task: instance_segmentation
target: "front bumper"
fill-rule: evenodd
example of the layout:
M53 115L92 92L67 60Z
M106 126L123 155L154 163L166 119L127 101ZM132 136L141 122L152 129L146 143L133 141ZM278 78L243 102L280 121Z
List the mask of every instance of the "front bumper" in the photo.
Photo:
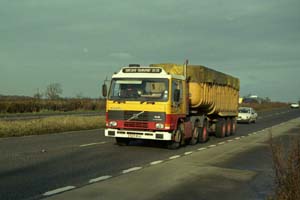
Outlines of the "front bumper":
M245 122L249 122L250 120L250 118L237 118L237 122L241 122L241 123Z
M107 128L109 129L105 129L105 136L110 137L126 138L139 139L159 140L169 141L172 140L172 133L168 132L160 131L153 131L155 132L147 131L128 130L123 130L115 129Z

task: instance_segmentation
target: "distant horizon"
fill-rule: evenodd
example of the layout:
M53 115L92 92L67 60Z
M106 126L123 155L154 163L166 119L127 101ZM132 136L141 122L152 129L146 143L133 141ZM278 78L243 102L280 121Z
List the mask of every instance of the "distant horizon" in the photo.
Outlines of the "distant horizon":
M79 98L85 99L83 98L94 99L103 99L105 98L101 96L99 97L92 97L84 96L80 97L72 96L65 96L61 95L63 96L58 97L62 99L74 98L77 99L75 98L81 99ZM10 95L0 94L0 98L5 97L12 97L23 98L21 97L28 98L35 98L34 95L30 96L31 95ZM40 99L50 99L44 96Z
M105 97L102 97L102 95L98 97L92 97L84 96L80 97L72 96L63 96L63 95L58 98L60 99L86 99L84 98L91 99L105 99ZM0 94L0 100L3 97L7 97L26 98L35 98L34 95L30 96L24 95L8 95ZM265 99L270 97L261 97L254 95L258 97L253 97L246 95L238 97L241 98L246 98L261 99ZM279 101L273 100L270 98L271 102L276 102L287 103L300 102L300 98L298 101ZM41 99L47 100L48 98L44 96Z

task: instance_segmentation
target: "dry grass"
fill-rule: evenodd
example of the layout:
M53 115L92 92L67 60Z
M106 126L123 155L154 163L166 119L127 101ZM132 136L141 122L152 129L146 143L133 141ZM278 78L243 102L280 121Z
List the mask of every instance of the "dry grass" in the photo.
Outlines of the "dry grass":
M46 99L24 98L0 98L0 113L4 114L15 113L38 113L44 111L53 112L59 112L80 111L78 110L87 111L97 111L101 110L105 108L105 99L80 99L76 98L66 99L50 100Z
M105 117L101 116L84 117L76 116L62 116L60 117L51 117L39 119L19 121L0 121L0 137L22 136L29 135L38 135L43 134L63 132L68 131L83 130L101 128L105 127Z
M274 142L271 136L271 142L270 142L272 153L273 161L273 165L275 173L275 192L274 196L269 198L273 200L296 200L300 199L300 139L291 140L287 148L287 145L284 146L282 143Z

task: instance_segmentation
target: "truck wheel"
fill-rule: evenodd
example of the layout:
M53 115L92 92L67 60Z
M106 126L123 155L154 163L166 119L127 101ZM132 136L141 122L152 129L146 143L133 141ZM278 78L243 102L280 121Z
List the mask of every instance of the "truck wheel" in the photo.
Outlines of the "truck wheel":
M225 120L223 118L219 118L216 125L216 134L215 132L216 137L221 138L225 137L226 131L226 127Z
M231 135L232 135L236 134L237 124L237 122L235 118L232 118L231 121Z
M190 145L194 145L198 143L198 141L200 129L198 126L198 122L196 122L194 128L193 132L192 137L190 140Z
M231 130L232 126L232 122L231 118L228 118L226 121L226 133L225 135L226 137L230 136L232 131Z
M207 126L207 122L205 121L204 120L203 127L197 129L199 129L199 135L198 140L200 143L204 143L208 141L209 137Z
M178 126L176 130L175 131L174 136L174 140L170 141L168 144L168 149L178 149L181 145L183 141L183 124L178 124Z
M116 143L120 146L127 146L129 144L130 140L127 138L116 138Z

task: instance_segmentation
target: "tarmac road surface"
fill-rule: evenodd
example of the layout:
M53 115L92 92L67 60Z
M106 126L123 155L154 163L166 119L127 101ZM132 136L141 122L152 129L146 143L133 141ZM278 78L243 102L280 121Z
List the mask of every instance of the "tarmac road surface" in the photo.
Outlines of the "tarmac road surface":
M120 199L161 200L179 200L186 199L190 200L199 199L207 200L211 199L234 200L247 199L251 200L256 199L265 199L272 194L273 180L272 161L269 144L269 134L271 128L273 136L277 139L288 141L288 137L296 137L300 139L299 135L300 129L300 117L265 130L252 133L242 137L238 136L234 137L231 142L227 141L194 150L168 158L159 163L135 167L129 172L125 174L100 180L96 183L47 198L49 200L78 199L106 199L115 200Z
M238 124L238 133L234 136L218 139L211 137L210 141L204 144L183 147L178 150L168 150L164 146L150 143L146 144L138 142L126 147L120 147L114 144L114 139L103 137L103 130L95 130L16 138L6 138L0 139L0 199L39 199L44 197L61 198L58 194L65 191L72 190L61 195L70 195L75 192L96 187L101 194L93 193L89 196L80 196L88 199L94 197L110 197L101 195L106 191L105 195L110 195L119 191L123 193L122 199L130 198L137 194L145 198L160 199L175 198L185 194L193 194L201 199L202 192L194 192L195 184L204 194L209 194L210 190L202 190L208 185L221 185L227 186L231 181L239 186L243 183L248 186L250 183L255 185L260 184L255 195L250 190L249 195L265 196L272 181L268 179L263 183L259 182L250 182L256 177L265 177L264 173L260 174L255 171L255 167L263 171L266 167L270 171L270 162L257 147L266 148L266 145L259 145L254 148L237 144L242 143L246 144L251 143L250 138L261 138L256 135L250 137L249 134L256 133L290 120L300 117L300 110L284 109L262 114L256 124ZM143 179L141 183L138 178L143 178L138 174L150 171L147 175L150 179ZM118 190L110 184L111 181L116 181L122 184ZM251 168L244 170L245 166L241 163L255 163ZM151 195L145 191L152 188L158 191ZM224 177L235 177L237 178L223 183ZM143 182L147 183L146 188L141 187ZM212 179L209 174L220 177ZM260 164L260 160L264 160L267 164ZM170 175L174 170L178 176ZM155 185L160 186L161 190L157 190ZM168 186L163 188L160 182ZM287 124L298 126L293 123L288 122ZM246 190L240 193L247 195ZM136 181L130 181L134 176ZM243 156L246 153L252 156ZM191 190L185 190L191 186ZM251 141L256 144L260 142ZM167 177L163 175L170 173ZM182 184L173 185L178 182ZM175 196L168 195L173 193ZM207 148L204 150L198 149Z

